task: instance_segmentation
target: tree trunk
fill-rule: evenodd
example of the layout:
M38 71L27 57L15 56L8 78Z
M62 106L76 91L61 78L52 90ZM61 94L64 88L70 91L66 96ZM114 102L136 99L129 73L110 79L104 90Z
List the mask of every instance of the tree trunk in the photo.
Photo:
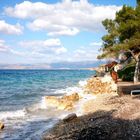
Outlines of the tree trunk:
M129 50L129 51L136 62L135 70L134 75L134 79L133 77L134 83L140 82L140 52L137 56L132 52L134 51Z
M137 60L136 63L135 71L134 76L134 83L140 82L140 55L139 55Z

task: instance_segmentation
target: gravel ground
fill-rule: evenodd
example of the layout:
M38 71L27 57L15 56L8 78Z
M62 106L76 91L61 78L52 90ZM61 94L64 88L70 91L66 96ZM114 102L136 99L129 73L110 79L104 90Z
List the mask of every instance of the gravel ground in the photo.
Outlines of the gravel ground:
M84 115L73 120L69 122L65 122L62 120L48 132L42 136L42 140L139 140L140 138L140 96L132 96L134 97L126 96L121 96L123 97L109 95L105 95L101 94L103 95L98 95L97 99L92 101L87 102L84 109L86 110L86 107L88 111L85 113L88 115Z

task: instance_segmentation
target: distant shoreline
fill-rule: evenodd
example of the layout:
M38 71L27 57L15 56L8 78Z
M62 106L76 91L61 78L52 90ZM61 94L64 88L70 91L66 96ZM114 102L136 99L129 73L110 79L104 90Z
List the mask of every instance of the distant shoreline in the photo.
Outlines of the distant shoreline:
M64 69L66 68L62 69L61 68L59 69L0 69L1 70L93 70L94 71L96 69L88 68L83 68L77 69L79 68L75 69L66 69L68 68Z

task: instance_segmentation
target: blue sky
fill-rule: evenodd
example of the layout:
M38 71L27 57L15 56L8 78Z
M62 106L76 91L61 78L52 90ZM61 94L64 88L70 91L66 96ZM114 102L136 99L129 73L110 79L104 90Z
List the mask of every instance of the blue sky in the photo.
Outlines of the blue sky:
M28 1L16 0L12 1L8 0L0 0L0 64L25 64L44 63L48 63L66 61L74 62L77 61L94 61L99 53L99 49L102 43L101 37L106 33L101 23L101 21L107 18L113 19L115 15L115 12L119 10L123 4L133 6L137 5L136 4L135 0L88 0L64 0L60 1L56 0L39 0L41 1L33 0Z

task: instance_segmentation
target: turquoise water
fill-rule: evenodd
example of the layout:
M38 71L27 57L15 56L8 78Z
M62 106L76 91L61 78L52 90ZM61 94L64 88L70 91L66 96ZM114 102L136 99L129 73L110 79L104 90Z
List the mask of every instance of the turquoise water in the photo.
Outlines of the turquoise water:
M78 87L78 82L86 79L96 73L94 71L82 70L0 70L0 120L5 123L5 130L0 132L0 139L9 140L17 140L29 138L34 137L35 134L39 134L44 130L52 126L56 122L58 114L63 113L55 111L50 108L41 108L42 104L42 97L49 95L62 96L60 95L66 94L67 91L74 90L75 87Z

